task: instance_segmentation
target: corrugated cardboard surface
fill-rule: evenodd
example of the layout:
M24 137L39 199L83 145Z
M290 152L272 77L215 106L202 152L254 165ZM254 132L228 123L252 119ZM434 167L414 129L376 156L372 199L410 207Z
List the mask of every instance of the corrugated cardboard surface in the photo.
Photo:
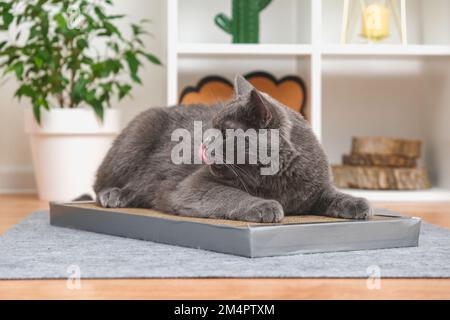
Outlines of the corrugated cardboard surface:
M237 227L258 226L274 226L279 225L302 224L320 223L341 222L350 222L355 220L312 215L287 216L279 223L260 223L240 221L219 219L198 218L181 216L159 212L151 209L133 208L104 208L92 203L72 203L67 206L101 211L104 212L117 212L127 214L139 215L173 220L186 221L216 225L224 225ZM388 220L394 218L387 216L373 216L370 220Z

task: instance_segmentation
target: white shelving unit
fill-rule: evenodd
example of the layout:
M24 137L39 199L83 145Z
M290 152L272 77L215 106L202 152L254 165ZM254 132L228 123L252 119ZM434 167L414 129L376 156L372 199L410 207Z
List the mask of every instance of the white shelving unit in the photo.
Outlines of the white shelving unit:
M260 56L269 55L282 56L311 55L313 48L311 45L299 44L238 44L240 45L232 44L205 44L179 43L177 47L177 52L179 56L200 55L255 55Z
M390 43L371 45L361 43L356 29L352 38L356 44L339 45L339 37L343 0L274 0L261 15L261 44L230 44L230 37L213 24L214 15L220 12L230 13L231 1L168 0L167 104L176 104L182 87L195 84L205 75L219 74L231 80L234 74L266 69L276 75L297 74L304 79L308 89L307 115L315 133L320 140L333 163L340 162L342 154L349 151L351 135L387 135L420 138L424 140L424 164L429 168L434 186L431 190L406 192L346 190L374 201L450 201L450 150L450 126L446 127L445 118L450 119L450 80L450 0L408 0L408 31L410 43L405 46L397 44L396 36L392 35Z
M383 45L325 45L321 46L320 51L323 55L330 56L385 56L408 57L437 57L441 56L446 57L450 57L450 45L409 45L405 46L401 45Z

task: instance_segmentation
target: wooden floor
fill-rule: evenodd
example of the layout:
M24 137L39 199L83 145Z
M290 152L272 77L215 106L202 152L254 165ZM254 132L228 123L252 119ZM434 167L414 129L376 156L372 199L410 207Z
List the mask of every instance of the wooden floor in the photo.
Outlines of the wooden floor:
M366 283L366 279L157 279L135 280L121 279L123 280L82 280L80 290L71 290L67 288L65 280L44 280L0 281L0 299L450 299L450 279L381 279L381 290L369 290ZM9 196L0 196L0 234L24 218L34 210L48 208L47 204L39 201L33 196ZM434 204L377 204L376 206L388 208L398 211L406 215L418 216L429 222L450 229L450 203Z

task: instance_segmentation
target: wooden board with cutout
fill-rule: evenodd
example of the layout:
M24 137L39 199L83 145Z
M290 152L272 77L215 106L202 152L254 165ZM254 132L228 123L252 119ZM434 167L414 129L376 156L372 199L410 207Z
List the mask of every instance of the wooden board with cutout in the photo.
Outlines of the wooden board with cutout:
M268 94L290 108L304 115L304 108L306 100L306 91L304 83L302 79L296 76L289 76L283 77L279 80L269 73L263 72L253 72L244 76L253 86L259 90ZM207 76L199 81L196 86L190 86L185 88L180 96L180 104L190 105L193 104L205 104L210 105L219 102L226 102L233 98L234 94L233 85L230 81L220 76Z

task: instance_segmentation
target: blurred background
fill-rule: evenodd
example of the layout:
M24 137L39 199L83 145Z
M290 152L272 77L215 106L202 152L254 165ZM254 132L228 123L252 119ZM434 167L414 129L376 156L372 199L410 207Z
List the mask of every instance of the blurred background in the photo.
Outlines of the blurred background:
M351 152L353 136L378 136L421 141L421 154L415 156L418 167L426 168L431 186L414 191L384 190L347 190L353 193L365 196L374 201L450 201L450 130L448 124L450 117L450 0L362 1L328 0L274 0L267 3L265 8L250 15L247 19L258 19L259 38L251 43L237 43L236 36L227 32L216 18L221 13L232 18L239 1L173 0L115 0L112 12L128 15L118 26L145 18L152 20L147 27L152 36L145 39L146 47L162 61L162 66L146 63L141 74L143 85L133 87L132 97L112 104L122 110L121 122L122 127L134 116L146 108L177 104L185 87L197 85L204 77L214 75L231 81L235 75L261 71L269 73L277 80L289 75L299 77L305 85L306 100L303 111L333 164L341 164L343 155ZM25 100L19 102L12 96L18 84L11 80L0 87L0 193L24 193L37 191L28 138L24 130L24 109L30 104Z

